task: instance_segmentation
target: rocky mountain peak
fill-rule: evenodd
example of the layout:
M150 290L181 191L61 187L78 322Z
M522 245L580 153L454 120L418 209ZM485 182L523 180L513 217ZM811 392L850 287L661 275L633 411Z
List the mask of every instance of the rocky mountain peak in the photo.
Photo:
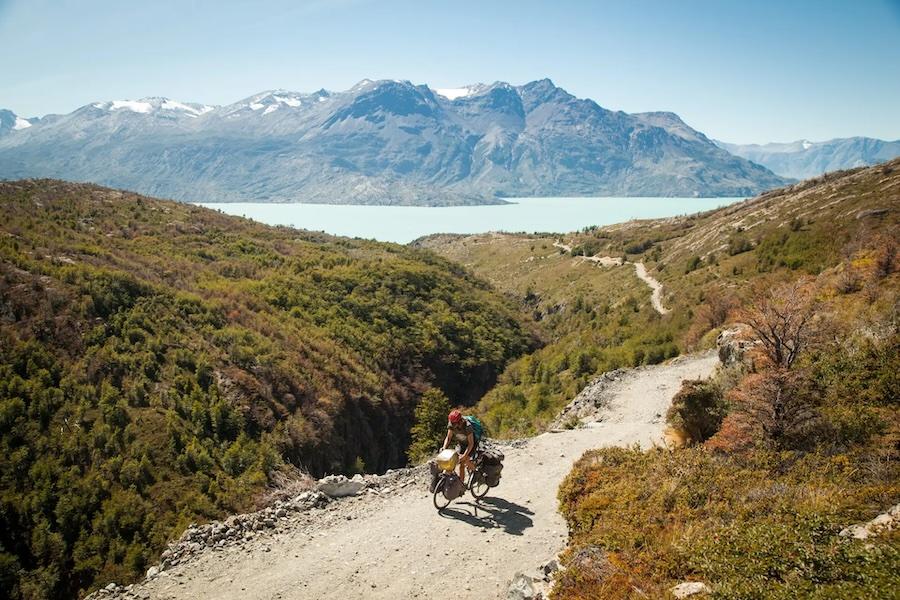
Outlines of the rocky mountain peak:
M210 106L158 97L97 102L65 115L30 122L27 135L15 129L15 117L6 116L0 144L0 178L57 177L91 181L182 200L432 204L493 203L505 196L674 196L747 195L783 184L784 180L751 162L732 156L671 113L629 114L604 110L591 100L579 99L545 78L517 86L504 82L435 89L405 80L363 80L347 91L303 93L282 89L266 90L225 106Z

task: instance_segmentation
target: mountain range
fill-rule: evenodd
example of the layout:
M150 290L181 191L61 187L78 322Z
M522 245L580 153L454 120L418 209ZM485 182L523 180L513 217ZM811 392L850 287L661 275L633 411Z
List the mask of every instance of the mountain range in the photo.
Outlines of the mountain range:
M348 91L301 93L280 90L263 92L226 106L213 106L156 98L91 103L68 114L25 119L9 111L0 112L0 178L53 177L92 182L180 200L432 205L500 203L504 197L531 196L744 196L784 184L786 180L756 163L734 156L669 112L629 113L605 109L590 99L579 99L546 79L518 86L500 82L443 90L396 80L362 81Z
M733 154L747 159L764 166L780 176L798 179L804 179L814 177L826 172L874 165L900 156L900 140L888 141L865 137L851 137L834 139L821 142L813 142L802 140L786 143L752 144L742 145L715 141L718 145Z

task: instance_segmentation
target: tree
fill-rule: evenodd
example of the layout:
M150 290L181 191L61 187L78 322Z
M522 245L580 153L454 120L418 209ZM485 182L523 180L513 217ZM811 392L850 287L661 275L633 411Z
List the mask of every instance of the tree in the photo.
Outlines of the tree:
M749 434L751 438L774 444L779 449L791 449L801 447L810 439L810 434L819 422L820 416L813 400L815 392L814 385L802 372L779 368L773 368L762 372L749 375L729 394L729 399L735 406L733 425Z
M410 460L414 463L420 462L432 455L439 446L446 435L447 416L451 408L449 400L439 388L431 388L424 393L415 409L415 423L411 430L411 444L407 453Z
M804 278L773 289L768 293L758 298L743 314L743 319L755 333L760 342L764 354L776 368L790 369L798 356L810 342L814 332L812 327L816 304L811 283Z

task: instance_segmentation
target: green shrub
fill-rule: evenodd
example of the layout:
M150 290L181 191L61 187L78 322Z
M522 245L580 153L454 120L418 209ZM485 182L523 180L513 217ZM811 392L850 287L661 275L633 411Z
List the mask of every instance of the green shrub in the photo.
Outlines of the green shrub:
M720 387L715 383L709 380L685 380L680 390L675 396L667 413L667 422L673 427L685 435L691 442L698 443L706 441L718 431L724 417L728 411L728 407Z
M415 422L411 430L411 441L408 451L409 460L416 465L433 455L440 446L447 434L447 417L451 409L450 402L442 391L436 388L431 388L423 394L415 409Z

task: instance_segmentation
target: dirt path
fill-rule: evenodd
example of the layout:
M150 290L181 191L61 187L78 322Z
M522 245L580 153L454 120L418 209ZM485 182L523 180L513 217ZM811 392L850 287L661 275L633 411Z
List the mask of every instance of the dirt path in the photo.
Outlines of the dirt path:
M664 307L662 303L662 284L648 273L645 266L642 262L629 262L617 257L601 256L594 255L589 257L585 256L583 260L595 263L605 267L612 266L619 266L625 264L632 264L635 269L636 276L647 284L651 289L651 303L654 309L661 315L667 314L670 310ZM567 252L571 253L572 247L558 241L553 243L553 246L561 249Z
M718 361L712 353L681 358L666 364L631 371L610 388L610 403L601 420L581 429L539 435L517 448L507 449L502 484L478 505L468 496L452 504L442 515L435 510L423 481L411 482L383 498L373 494L342 500L304 514L301 521L289 523L270 536L261 536L239 546L207 550L186 564L179 565L134 588L133 594L140 598L290 599L425 598L497 598L505 596L506 586L516 572L530 572L559 552L566 542L566 525L557 511L556 491L575 460L587 449L611 445L650 444L662 438L665 411L683 379L709 376ZM450 580L462 588L448 594L446 588ZM466 576L461 573L460 559L464 560Z
M660 314L666 314L670 311L663 306L661 297L662 295L662 284L654 278L648 274L646 269L642 261L633 263L637 277L646 283L652 289L651 298L651 302L655 310Z

